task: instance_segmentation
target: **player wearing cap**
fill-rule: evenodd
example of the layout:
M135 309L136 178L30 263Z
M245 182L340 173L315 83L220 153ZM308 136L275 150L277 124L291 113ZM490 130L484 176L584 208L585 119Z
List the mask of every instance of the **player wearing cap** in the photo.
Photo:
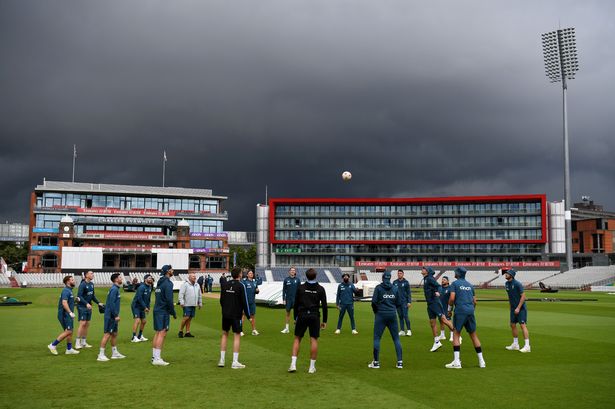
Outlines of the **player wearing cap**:
M474 312L475 312L476 300L474 286L468 282L465 278L467 271L464 267L456 267L455 274L456 281L451 284L449 305L446 309L450 312L454 306L455 313L453 317L454 334L453 338L454 360L450 363L445 365L446 368L453 369L461 369L460 350L460 344L459 340L461 331L464 327L469 334L478 357L480 368L485 368L486 365L483 357L481 344L476 332L476 322Z
M62 340L67 339L67 348L65 354L79 354L79 351L72 348L72 336L74 323L73 320L75 316L74 311L74 297L72 291L75 285L74 277L70 276L65 276L63 282L65 286L62 291L58 303L58 312L57 317L63 330L59 335L52 343L48 345L48 348L53 355L58 355L57 346Z
M382 283L376 286L372 298L371 305L375 315L373 341L373 360L367 367L375 369L380 368L379 354L380 350L380 342L385 328L388 328L395 346L397 361L396 368L403 369L402 352L402 348L398 331L397 314L397 310L401 305L402 301L398 294L397 288L391 282L391 273L387 271L382 274Z
M161 270L161 277L159 278L155 292L155 302L153 314L154 316L154 326L155 334L153 340L153 349L152 364L158 366L165 366L170 364L161 358L161 354L165 338L169 328L171 314L176 320L176 313L174 308L173 295L173 285L169 278L173 276L174 271L171 265L164 265Z
M412 302L411 291L409 282L404 277L404 271L400 269L397 272L398 279L392 282L398 289L398 293L401 300L401 307L397 311L400 327L399 336L412 336L410 320L408 312ZM407 331L403 330L407 327Z
M77 294L77 306L79 325L77 332L77 336L75 344L75 349L79 349L83 347L88 348L93 347L86 342L87 334L89 328L92 315L92 300L100 307L104 305L99 302L95 295L94 285L92 281L94 274L91 270L85 273L84 277L79 286Z
M112 354L111 359L122 359L126 357L120 353L117 348L118 325L120 320L120 289L123 279L123 275L118 273L111 274L111 280L113 283L108 293L105 305L104 320L104 333L100 345L100 350L97 361L102 362L110 361L109 359L105 354L105 349L109 340L111 340L112 350Z
M232 280L226 282L221 289L220 303L222 312L222 332L220 346L220 359L218 363L218 367L224 367L229 331L232 330L234 334L233 345L233 359L231 369L242 369L246 366L238 361L242 328L242 315L250 316L250 312L245 287L239 279L241 274L241 269L236 267L231 270Z
M286 311L285 324L285 328L280 332L285 334L289 333L289 326L291 310L293 309L295 300L295 296L297 289L300 284L300 281L298 277L296 277L296 270L294 266L289 269L289 276L285 279L283 283L282 296Z
M325 290L316 280L317 272L312 267L306 271L307 281L299 286L296 292L296 296L293 309L295 324L294 338L292 350L291 363L288 372L296 372L296 362L299 351L301 341L307 329L309 328L310 340L310 365L308 371L311 374L316 372L315 364L318 352L318 340L320 333L320 329L325 329L328 318L328 310ZM320 308L322 308L322 323L320 320Z
M357 334L354 316L354 295L358 294L358 290L355 288L354 284L349 282L350 278L348 273L342 274L343 282L338 285L336 296L336 306L339 311L339 317L335 334L340 334L344 316L347 311L350 318L351 327L353 336Z
M148 340L147 338L143 337L143 332L146 322L147 313L149 313L150 309L152 288L154 280L150 274L146 274L144 277L143 283L139 285L134 296L131 304L131 308L134 320L132 337L131 342L144 342ZM139 332L137 336L137 328Z
M252 330L252 335L256 336L260 333L256 330L255 321L255 317L256 307L255 296L259 293L258 284L254 278L254 273L251 269L247 274L247 276L242 281L246 290L249 306L250 313L249 320L251 324ZM241 332L242 337L244 332Z
M434 337L434 343L429 352L436 352L442 345L440 341L440 337L437 332L436 323L436 319L446 326L452 331L453 327L452 323L445 316L444 311L439 299L440 295L439 291L440 287L434 276L435 272L432 267L426 266L422 268L421 273L424 277L423 286L425 297L427 304L427 310L433 337Z
M178 335L181 338L187 337L189 338L194 337L190 331L190 324L195 315L196 308L201 309L202 307L202 297L200 287L196 281L196 274L192 271L188 276L188 281L183 282L179 292L178 300L183 309L183 316ZM183 330L185 326L186 332L184 335Z
M518 350L523 353L529 353L531 350L529 339L529 332L527 326L527 315L526 298L523 286L519 281L515 279L516 271L513 269L502 269L502 273L506 279L505 288L508 295L510 307L510 324L512 331L513 339L513 343L505 348L508 350ZM520 349L518 341L518 332L517 323L519 324L522 330L525 342L524 347Z

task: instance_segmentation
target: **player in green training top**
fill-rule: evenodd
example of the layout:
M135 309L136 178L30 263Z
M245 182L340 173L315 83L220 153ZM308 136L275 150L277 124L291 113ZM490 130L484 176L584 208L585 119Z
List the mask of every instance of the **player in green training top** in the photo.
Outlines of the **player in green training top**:
M507 268L503 268L502 273L505 277L507 281L505 285L509 300L510 308L510 324L512 331L513 339L513 343L505 348L508 350L518 350L523 353L527 353L531 352L529 337L529 333L527 327L527 315L526 298L523 286L519 281L515 279L516 271L513 269ZM522 330L525 343L523 348L519 349L517 323L519 324Z

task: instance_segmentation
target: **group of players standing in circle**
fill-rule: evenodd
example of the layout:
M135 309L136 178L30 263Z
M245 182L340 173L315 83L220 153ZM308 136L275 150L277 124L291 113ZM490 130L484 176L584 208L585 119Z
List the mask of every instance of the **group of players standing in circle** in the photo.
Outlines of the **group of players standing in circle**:
M434 339L431 353L442 347L441 341L446 339L444 328L449 328L455 357L445 368L461 369L460 349L462 328L467 330L476 352L480 369L486 366L476 328L475 310L476 300L474 286L465 279L467 269L458 266L454 271L456 280L451 284L445 275L438 284L432 267L423 267L421 271L427 311ZM84 275L76 298L79 317L79 327L74 348L72 340L75 300L72 291L75 285L74 277L68 276L63 279L65 285L58 303L58 319L64 331L48 347L52 354L58 355L57 346L63 339L67 341L66 354L78 354L80 348L91 348L86 339L94 303L104 315L104 332L97 361L110 361L104 351L109 340L112 347L111 359L126 358L117 350L117 343L122 275L116 273L111 276L113 284L108 293L105 305L96 298L93 283L93 274L90 270ZM317 270L307 269L304 283L297 277L295 268L291 266L288 277L283 282L282 297L286 312L285 326L281 332L285 334L290 332L289 325L292 311L295 327L289 372L295 372L301 341L308 329L310 337L310 360L309 373L315 373L320 330L326 328L328 317L326 291L316 280ZM373 343L373 359L367 367L374 369L380 368L380 342L385 329L389 330L395 347L397 368L403 368L401 336L412 336L408 311L412 304L411 290L402 270L397 270L397 280L391 281L391 271L382 273L382 282L376 286L370 303L374 314ZM173 299L172 267L166 264L161 270L161 276L153 292L154 278L148 274L137 289L131 305L134 322L131 342L145 342L143 331L150 308L151 294L155 292L155 303L153 311L155 335L152 344L152 364L158 366L170 365L160 357L169 327L171 315L176 318ZM246 368L238 359L243 318L249 318L252 326L252 335L260 335L255 327L255 295L259 291L252 272L241 280L241 269L235 267L231 272L232 279L221 281L222 332L218 367L224 367L229 331L234 332L232 369ZM510 322L514 342L505 349L531 352L527 327L527 310L523 285L515 279L515 270L505 267L501 272L505 276L510 308ZM190 322L195 314L195 308L202 306L201 292L193 273L187 282L183 283L179 302L185 312L179 337L190 337ZM345 273L336 293L336 307L340 311L335 335L340 334L344 316L348 312L353 336L358 334L354 318L354 300L358 292ZM519 347L517 323L521 326L525 342L523 348ZM436 329L439 320L440 334Z

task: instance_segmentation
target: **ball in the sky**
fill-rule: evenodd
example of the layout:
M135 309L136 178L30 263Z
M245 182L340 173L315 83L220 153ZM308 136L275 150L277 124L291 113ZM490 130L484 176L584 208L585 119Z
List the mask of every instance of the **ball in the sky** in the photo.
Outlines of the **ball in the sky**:
M348 181L351 180L352 176L351 172L347 171L344 171L342 174L342 178L344 181Z

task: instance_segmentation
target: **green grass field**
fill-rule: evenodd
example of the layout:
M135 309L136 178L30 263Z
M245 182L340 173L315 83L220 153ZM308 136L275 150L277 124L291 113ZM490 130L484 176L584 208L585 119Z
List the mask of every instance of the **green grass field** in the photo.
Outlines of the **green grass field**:
M123 294L119 349L128 359L99 363L96 359L102 328L102 316L95 312L87 342L96 346L75 356L64 356L65 342L59 346L60 356L52 356L46 347L61 330L55 316L60 289L0 289L0 295L9 295L34 304L23 307L0 307L0 408L18 408L145 407L149 408L220 407L304 408L311 407L334 408L389 407L418 408L475 408L614 407L613 378L615 374L615 295L568 292L553 295L559 298L595 298L599 301L567 302L530 302L528 319L533 353L525 354L504 350L511 340L508 324L508 305L504 302L479 302L477 309L478 334L482 342L487 368L479 370L475 353L467 336L461 351L464 369L447 371L443 366L452 360L452 345L447 341L438 352L429 353L432 341L424 303L416 302L411 310L413 337L402 337L405 369L396 370L393 346L387 332L383 338L380 370L371 370L366 367L371 358L373 315L367 302L356 306L358 335L351 336L347 317L341 335L333 335L338 312L330 307L329 327L322 334L316 375L307 374L309 359L307 338L303 343L296 374L288 374L292 335L279 334L283 324L283 310L259 307L257 311L258 337L247 335L242 339L240 359L248 367L243 370L231 370L227 356L227 368L218 368L220 312L218 300L207 299L204 309L197 312L192 331L196 339L177 339L178 320L172 322L162 358L172 363L167 367L150 366L151 342L131 344L130 294ZM480 290L478 299L503 299L504 290ZM147 324L145 336L152 338L151 322ZM529 298L541 298L539 293L529 291ZM97 290L102 299L107 289Z

